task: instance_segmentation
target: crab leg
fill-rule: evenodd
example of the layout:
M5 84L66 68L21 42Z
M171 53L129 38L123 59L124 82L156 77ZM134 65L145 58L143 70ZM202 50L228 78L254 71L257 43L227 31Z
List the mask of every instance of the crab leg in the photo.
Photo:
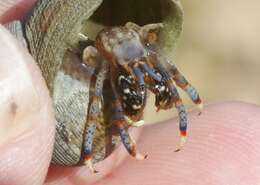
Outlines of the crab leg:
M179 124L180 136L180 140L178 144L177 149L175 151L177 152L181 150L181 149L184 145L186 141L187 133L187 114L186 109L181 100L180 100L175 103L175 106L178 112L179 118Z
M107 74L107 64L103 62L100 67L99 65L98 67L98 61L97 61L96 60L98 56L97 52L95 48L90 46L85 49L83 55L83 61L86 66L90 68L96 69L97 68L98 69L98 73L92 75L91 86L94 90L93 94L91 94L91 96L88 111L88 115L86 123L87 126L84 141L84 157L85 163L90 170L94 173L98 173L97 172L94 168L92 162L91 153L92 155L92 146L95 132L97 123L97 119L102 110L101 111L102 105L102 99L101 99L103 91L103 83L106 78ZM95 63L92 62L96 61Z
M95 131L96 129L97 119L100 113L101 113L102 103L102 98L101 100L102 95L103 83L106 78L107 72L107 64L103 63L101 68L96 78L94 93L93 97L91 98L88 115L87 122L87 126L85 138L84 143L84 155L85 163L92 172L97 173L97 172L94 168L91 159L92 147L94 136Z
M114 118L113 122L118 129L123 144L130 155L139 160L142 160L146 158L147 157L145 154L145 156L139 153L138 154L137 148L135 142L130 136L127 129L127 124L123 114L123 111L119 101L118 100L114 100L113 106L115 111Z
M114 123L117 128L118 128L121 139L126 149L130 155L139 160L142 160L146 158L147 157L145 154L145 156L141 154L137 151L137 149L136 145L134 141L130 136L127 129L127 121L126 121L121 103L119 100L119 96L117 93L113 78L114 77L110 77L111 86L113 91L114 96L112 102L113 102L112 107L113 105L114 114L112 118L113 125Z
M186 92L194 103L197 104L200 110L201 111L202 111L203 105L198 92L197 91L186 79L179 71L175 65L168 62L168 63L170 66L170 72L172 73L173 77L172 77L175 82L177 85L179 87L185 91L187 91Z
M172 83L170 86L169 85L172 94L174 103L177 110L178 111L179 123L180 136L180 140L177 146L176 152L181 150L181 149L184 145L186 141L187 133L187 123L188 125L187 114L186 109L182 102L182 101L176 88Z
M158 63L156 65L156 70L158 70L158 74L162 75L162 80L160 81L155 82L154 86L156 88L151 90L156 93L156 91L154 90L159 88L159 93L161 93L165 92L168 97L165 101L158 99L159 102L157 106L158 110L157 110L158 112L160 108L167 109L171 108L174 103L174 105L178 112L179 121L180 139L176 150L174 151L180 151L184 144L186 140L187 132L187 124L188 124L186 108L183 104L178 92L171 78L171 75L167 72L163 66ZM162 96L159 94L155 95L158 96ZM162 83L164 84L159 84Z

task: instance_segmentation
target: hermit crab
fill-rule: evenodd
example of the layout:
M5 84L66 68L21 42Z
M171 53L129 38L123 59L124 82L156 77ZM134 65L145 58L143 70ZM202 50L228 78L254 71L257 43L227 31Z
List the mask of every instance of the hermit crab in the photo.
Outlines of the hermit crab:
M141 160L147 157L139 153L135 143L128 134L128 122L142 122L144 108L146 104L147 90L150 90L156 97L155 105L158 111L161 109L169 109L175 106L178 112L179 118L179 125L181 140L176 151L179 151L185 142L187 126L187 113L174 83L188 93L193 102L201 106L201 101L198 93L195 88L191 86L181 73L178 70L175 65L171 63L160 54L160 50L157 43L157 34L164 24L149 24L142 27L128 21L125 26L106 28L99 32L95 41L94 46L89 46L84 49L82 61L82 66L92 72L93 80L91 86L93 86L93 92L91 93L87 120L88 129L87 127L84 143L84 155L85 162L90 169L95 172L91 160L92 147L96 126L98 121L98 117L101 113L103 109L103 84L106 79L110 82L109 86L112 90L111 103L111 112L110 121L118 128L121 140L129 154L137 159Z
M176 107L179 117L180 141L176 150L180 150L186 140L187 120L187 113L175 85L186 91L194 103L202 109L202 103L198 93L188 82L173 63L167 59L167 53L172 52L173 47L182 30L183 13L179 0L105 0L69 0L65 1L55 0L39 0L34 7L22 21L15 21L7 26L27 48L38 64L52 97L57 123L52 163L57 165L70 166L86 164L92 172L96 172L93 163L103 160L112 152L117 144L121 141L131 156L141 160L147 157L138 152L136 145L128 133L129 127L143 124L143 113L149 92L155 95L155 106L158 110ZM98 28L95 36L91 38L88 28Z

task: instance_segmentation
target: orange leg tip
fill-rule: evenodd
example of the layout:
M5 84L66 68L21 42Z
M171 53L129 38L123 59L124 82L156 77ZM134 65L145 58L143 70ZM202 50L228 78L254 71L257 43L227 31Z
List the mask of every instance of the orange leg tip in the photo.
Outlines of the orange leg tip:
M84 158L85 161L91 160L91 156L89 155L85 155Z
M181 137L186 137L187 135L187 131L181 131L180 133Z

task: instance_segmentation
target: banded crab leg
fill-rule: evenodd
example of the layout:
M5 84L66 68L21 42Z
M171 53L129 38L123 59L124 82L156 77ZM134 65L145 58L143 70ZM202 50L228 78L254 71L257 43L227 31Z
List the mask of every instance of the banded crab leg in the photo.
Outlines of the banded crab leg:
M177 110L179 119L180 140L177 146L176 152L181 150L181 149L184 145L186 141L187 133L187 123L188 125L187 114L186 109L173 82L171 78L171 76L164 68L160 67L161 68L156 68L157 72L158 73L162 76L162 80L160 81L154 81L154 85L153 83L152 88L150 87L151 91L156 95L156 101L159 103L155 103L159 111L160 108L164 109L168 109L172 107L174 103L174 105Z
M86 165L93 173L99 172L95 170L92 163L92 156L91 158L92 150L92 146L98 118L102 110L102 105L103 83L106 78L107 78L107 74L108 70L107 71L108 64L104 62L97 68L99 68L98 73L93 75L94 80L92 81L91 82L91 86L94 86L94 90L93 94L89 94L91 95L90 100L88 111L88 115L86 123L87 126L84 141L84 161ZM90 67L92 63L94 58L92 58L97 56L97 52L96 52L94 47L90 46L84 50L83 58L84 64L89 66Z
M173 86L174 88L172 92L173 92L174 100L175 100L174 103L176 108L178 112L179 121L180 139L176 149L175 152L177 152L181 150L185 143L187 138L187 123L188 125L187 114L186 109L182 102L182 101L176 88Z
M198 92L186 79L179 71L175 65L176 64L170 64L170 62L168 62L168 65L170 65L170 67L169 69L172 75L173 75L172 78L174 80L178 87L179 87L185 91L189 96L194 103L199 107L200 113L198 114L201 114L203 108L203 104L201 100Z
M146 158L148 156L140 154L137 150L137 147L135 142L131 137L128 132L127 119L126 121L122 105L121 104L119 96L116 89L115 82L113 76L113 70L111 66L110 70L111 69L110 73L111 73L110 81L113 93L113 95L114 95L112 100L113 112L112 121L114 125L118 128L121 139L122 142L129 154L135 158L139 160L142 160Z

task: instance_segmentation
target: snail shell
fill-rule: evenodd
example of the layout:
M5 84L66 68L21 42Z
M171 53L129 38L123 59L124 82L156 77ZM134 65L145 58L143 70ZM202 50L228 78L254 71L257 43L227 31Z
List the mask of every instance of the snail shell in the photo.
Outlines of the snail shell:
M164 27L159 36L162 50L167 56L167 52L171 52L182 30L183 14L180 2L179 0L107 0L68 0L64 1L58 0L39 0L31 11L22 22L16 21L7 25L7 28L19 38L28 48L30 52L38 64L41 70L51 94L53 101L57 123L55 140L52 163L62 165L69 166L82 164L82 154L83 138L86 127L85 122L87 116L87 112L89 99L89 79L87 73L77 68L77 66L71 65L70 61L77 62L78 58L67 53L68 48L79 49L82 47L79 35L85 35L94 40L96 33L106 26L124 25L128 21L134 22L140 25L159 22L164 22ZM112 152L118 142L120 141L112 126L108 123L105 115L100 119L95 136L93 147L93 156L94 162L102 160Z

